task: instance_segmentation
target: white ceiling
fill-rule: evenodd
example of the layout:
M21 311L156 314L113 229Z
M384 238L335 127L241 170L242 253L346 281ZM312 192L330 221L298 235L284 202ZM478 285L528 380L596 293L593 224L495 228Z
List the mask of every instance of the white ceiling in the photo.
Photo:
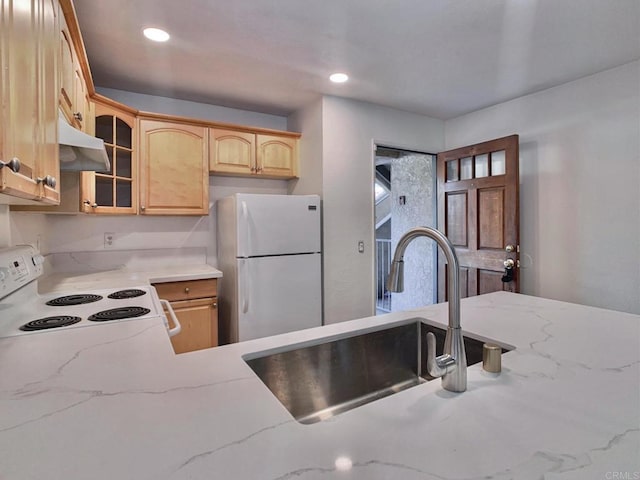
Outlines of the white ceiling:
M96 85L282 115L289 114L324 94L352 98L446 119L640 59L640 0L181 0L74 0ZM162 27L173 36L166 44L152 43L142 37L141 30L147 26ZM330 84L326 78L334 71L348 72L352 81L341 85Z

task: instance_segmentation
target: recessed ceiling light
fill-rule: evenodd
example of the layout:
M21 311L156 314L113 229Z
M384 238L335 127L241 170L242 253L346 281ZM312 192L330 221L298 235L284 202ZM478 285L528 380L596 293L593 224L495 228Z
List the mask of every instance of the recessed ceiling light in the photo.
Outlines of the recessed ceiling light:
M335 73L329 76L329 78L331 82L338 83L342 83L347 82L349 78L347 74L343 73Z
M165 42L169 40L170 36L166 31L156 28L145 28L143 31L144 36L153 41L160 42Z

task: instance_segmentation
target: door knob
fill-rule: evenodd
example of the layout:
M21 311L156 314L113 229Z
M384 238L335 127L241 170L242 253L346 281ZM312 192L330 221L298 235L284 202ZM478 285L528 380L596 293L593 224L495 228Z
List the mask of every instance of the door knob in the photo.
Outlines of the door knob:
M514 268L516 264L514 260L510 258L504 261L503 264L505 268L505 272L501 279L503 283L508 283L512 281L513 279Z

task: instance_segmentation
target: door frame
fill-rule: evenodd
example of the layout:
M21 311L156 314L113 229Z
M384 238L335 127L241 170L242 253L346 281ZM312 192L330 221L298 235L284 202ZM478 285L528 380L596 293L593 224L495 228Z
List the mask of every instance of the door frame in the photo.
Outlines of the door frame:
M425 151L424 147L414 146L407 146L397 142L378 140L373 138L371 143L370 172L369 184L371 188L369 201L371 202L370 215L370 221L372 226L370 238L370 244L374 246L371 254L372 260L370 263L370 273L372 281L370 288L373 293L372 298L373 303L372 306L373 315L376 315L376 307L377 291L376 276L377 268L375 243L376 239L375 218L375 195L374 188L376 167L375 166L376 152L378 148L383 147L391 149L417 153L431 156L434 168L433 185L435 226L437 229L438 219L437 164L437 153L432 153ZM432 280L433 292L433 298L437 303L438 295L438 276L437 272L438 256L438 250L437 246L434 252L435 275Z

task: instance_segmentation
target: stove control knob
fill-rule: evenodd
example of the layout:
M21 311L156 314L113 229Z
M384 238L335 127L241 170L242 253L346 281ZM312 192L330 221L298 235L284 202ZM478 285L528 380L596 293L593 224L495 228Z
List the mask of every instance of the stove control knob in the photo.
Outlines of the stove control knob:
M34 266L38 266L42 265L45 261L45 257L39 254L32 257L32 261Z

